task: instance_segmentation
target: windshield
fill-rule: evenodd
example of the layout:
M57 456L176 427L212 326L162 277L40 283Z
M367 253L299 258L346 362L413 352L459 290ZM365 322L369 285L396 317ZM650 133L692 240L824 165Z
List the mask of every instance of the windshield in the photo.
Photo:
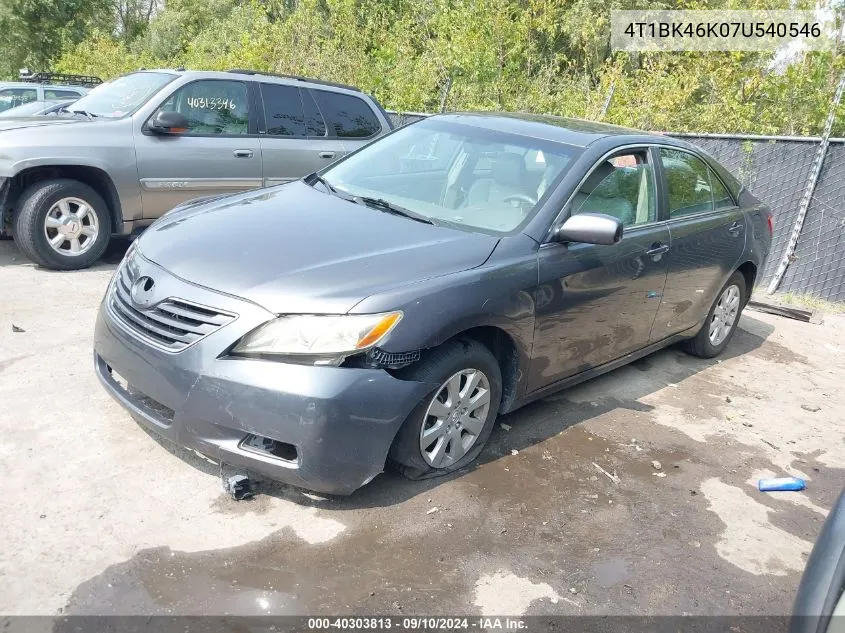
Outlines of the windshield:
M366 147L322 174L325 181L339 192L355 196L379 199L435 221L497 233L512 232L534 213L538 201L557 178L568 169L582 149L531 137L504 133L473 125L433 118L406 127Z
M167 73L147 72L139 72L120 77L99 86L76 101L73 105L72 111L84 111L98 117L117 118L125 116L132 113L142 105L165 85L174 79L177 75Z

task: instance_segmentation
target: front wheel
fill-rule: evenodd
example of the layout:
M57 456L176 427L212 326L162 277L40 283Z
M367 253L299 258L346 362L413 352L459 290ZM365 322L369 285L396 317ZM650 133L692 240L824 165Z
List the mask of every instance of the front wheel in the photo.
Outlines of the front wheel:
M439 385L428 397L415 408L400 430L391 448L389 457L404 475L411 479L421 479L448 474L469 464L477 458L490 436L496 419L501 398L501 373L497 360L485 346L473 340L450 341L432 352L430 356L408 371L407 378Z
M712 358L721 353L728 344L734 333L738 324L740 315L746 301L746 284L744 276L739 272L735 272L722 288L708 313L707 318L702 328L695 337L684 342L684 349L691 354L704 358Z
M44 267L57 270L71 270L85 268L94 263L104 252L109 242L111 231L111 222L108 208L101 196L93 189L84 183L68 179L58 179L36 183L26 190L19 199L19 211L15 220L14 238L21 251L31 260Z

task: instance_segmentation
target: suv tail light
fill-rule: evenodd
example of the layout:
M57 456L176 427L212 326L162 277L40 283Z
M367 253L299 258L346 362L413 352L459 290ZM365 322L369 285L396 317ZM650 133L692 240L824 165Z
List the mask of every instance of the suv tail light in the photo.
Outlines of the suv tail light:
M770 237L773 237L773 222L774 222L772 213L769 213L767 217L767 224L770 235Z

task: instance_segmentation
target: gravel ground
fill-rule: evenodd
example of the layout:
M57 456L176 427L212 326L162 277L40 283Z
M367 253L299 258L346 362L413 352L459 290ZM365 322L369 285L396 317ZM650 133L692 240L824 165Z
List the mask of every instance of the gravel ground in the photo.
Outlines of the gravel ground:
M672 348L503 417L477 467L446 479L411 483L389 472L348 498L324 498L264 482L256 499L237 503L222 493L218 467L155 439L139 427L99 386L92 369L92 330L97 306L122 249L117 245L102 264L83 272L57 273L35 268L8 241L0 242L0 463L5 478L0 527L0 614L315 614L319 613L464 614L787 614L804 564L826 514L845 483L845 446L843 442L845 346L836 334L845 328L845 316L825 316L823 324L809 324L747 311L726 354L719 360L701 361ZM762 494L754 486L761 474L806 476L809 489L800 493Z

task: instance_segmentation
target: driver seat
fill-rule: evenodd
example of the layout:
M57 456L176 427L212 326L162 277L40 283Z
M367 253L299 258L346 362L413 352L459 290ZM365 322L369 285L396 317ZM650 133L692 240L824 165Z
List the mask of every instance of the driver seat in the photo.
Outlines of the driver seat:
M509 196L517 194L530 196L534 193L528 183L528 174L523 157L515 152L507 152L499 155L493 161L491 168L491 177L476 179L471 185L467 195L466 206L472 206L493 203L501 206L507 204L503 201Z

